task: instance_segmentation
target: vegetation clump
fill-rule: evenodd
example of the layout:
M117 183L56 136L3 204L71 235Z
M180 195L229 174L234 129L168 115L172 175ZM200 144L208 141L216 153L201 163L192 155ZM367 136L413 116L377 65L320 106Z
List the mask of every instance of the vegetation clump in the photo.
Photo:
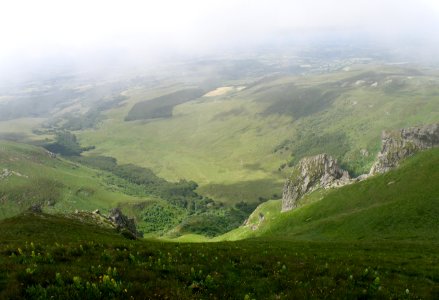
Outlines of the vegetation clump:
M202 96L205 92L204 90L196 88L191 88L178 91L162 96L149 100L136 103L125 118L125 121L130 121L146 119L165 118L172 117L172 113L174 106L196 99Z
M176 227L178 231L174 230L174 234L195 233L211 237L219 235L241 225L256 206L256 204L248 204L243 202L227 207L207 197L203 197L196 192L198 184L193 181L181 180L177 182L170 182L156 175L149 169L130 164L119 165L115 158L99 156L77 157L75 161L112 173L106 179L108 183L124 188L124 192L137 196L154 196L157 201L142 202L131 205L122 205L135 215L143 233L155 233L164 234Z
M47 150L51 152L61 154L67 156L79 156L82 152L90 150L95 148L93 146L87 147L81 147L77 140L76 135L75 135L68 131L56 131L55 142L44 145Z

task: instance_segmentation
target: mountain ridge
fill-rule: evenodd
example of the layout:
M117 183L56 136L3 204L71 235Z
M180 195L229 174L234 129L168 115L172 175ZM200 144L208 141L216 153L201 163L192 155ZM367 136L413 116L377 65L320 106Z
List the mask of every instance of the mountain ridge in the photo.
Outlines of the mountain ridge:
M321 154L311 157L307 157L300 160L285 183L283 190L282 201L282 211L285 212L296 208L296 204L305 194L313 191L318 188L334 188L362 180L374 175L387 172L396 167L406 158L420 151L439 146L439 123L432 124L415 127L406 128L394 131L383 131L382 136L382 146L376 160L368 174L361 175L356 178L351 179L348 172L341 169L334 158L325 154Z

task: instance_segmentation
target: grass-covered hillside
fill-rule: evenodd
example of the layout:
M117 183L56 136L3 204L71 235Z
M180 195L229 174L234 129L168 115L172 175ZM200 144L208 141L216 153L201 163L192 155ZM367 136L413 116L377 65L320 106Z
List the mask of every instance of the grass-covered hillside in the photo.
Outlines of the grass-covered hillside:
M421 241L428 242L439 238L439 221L437 217L439 213L439 149L436 148L416 154L405 161L400 167L385 174L374 176L364 181L336 189L326 190L319 190L304 197L299 208L289 212L281 213L281 205L280 200L269 201L259 206L251 216L247 226L241 227L219 238L223 240L231 240L252 237L272 237L300 240L325 241L366 241L381 242L402 240L407 241Z
M356 241L342 242L303 242L268 239L202 244L167 243L147 240L130 241L112 231L75 219L49 215L27 214L0 221L0 299L216 299L426 299L433 299L439 296L438 284L439 280L437 243L419 243L388 241L384 243L369 243Z
M91 157L71 156L67 158L62 158L42 148L14 142L0 141L0 192L1 206L0 219L12 216L24 211L34 204L42 205L44 211L52 213L69 213L79 210L92 211L98 209L105 213L111 208L119 207L128 215L135 218L139 228L146 236L176 236L193 233L211 237L219 235L239 226L256 207L242 202L227 207L222 203L199 195L196 191L197 183L183 180L176 182L170 182L154 174L151 170L130 164L120 165L115 158L99 156ZM61 150L65 153L77 152L81 150L70 134L63 134L56 142L45 146L53 150Z
M41 204L46 211L63 212L71 212L77 209L90 211L98 208L104 210L114 207L120 202L131 202L139 200L122 192L117 187L106 184L96 171L64 159L50 155L45 149L15 142L0 141L0 198L1 203L0 218L11 216L29 208L33 204Z
M269 199L278 198L289 166L297 162L301 157L325 152L339 159L343 166L353 174L366 172L375 158L380 144L380 136L383 129L395 129L437 121L439 117L439 80L436 73L428 70L394 66L354 65L347 69L320 74L266 76L219 82L205 96L193 95L192 101L187 97L178 101L180 95L187 96L188 85L180 83L141 87L126 90L122 93L126 98L119 106L106 111L104 119L97 128L76 132L82 146L96 146L90 153L114 157L122 163L130 163L149 168L160 176L172 181L181 179L194 180L199 184L198 193L228 203L235 203L240 201L257 202L259 198ZM165 111L161 118L155 113Z

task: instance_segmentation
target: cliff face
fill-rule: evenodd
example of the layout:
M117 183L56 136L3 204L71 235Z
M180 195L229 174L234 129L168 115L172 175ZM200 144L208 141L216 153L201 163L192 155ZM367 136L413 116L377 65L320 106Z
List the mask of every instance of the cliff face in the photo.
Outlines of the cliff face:
M341 169L337 163L337 161L327 154L320 154L315 156L303 158L293 169L291 176L287 180L284 186L282 201L282 211L287 211L297 207L297 201L306 193L319 188L328 188L336 186L340 186L350 182L350 178L348 172Z
M384 173L397 166L401 160L419 151L434 147L439 146L439 123L419 127L415 127L403 129L396 131L384 131L382 134L382 147L376 162L372 167L370 171L370 176L379 173Z

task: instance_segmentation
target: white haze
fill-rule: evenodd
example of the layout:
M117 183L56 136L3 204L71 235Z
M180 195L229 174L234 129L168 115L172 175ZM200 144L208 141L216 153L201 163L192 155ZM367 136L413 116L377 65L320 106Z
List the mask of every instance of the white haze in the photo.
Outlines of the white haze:
M138 60L145 64L176 55L196 55L216 54L239 49L249 49L263 45L281 43L287 39L302 42L317 36L327 36L364 39L380 44L392 46L408 44L411 48L418 42L420 54L427 47L437 47L439 27L439 1L431 0L292 0L184 0L137 1L133 0L78 0L74 1L52 0L27 1L19 0L1 0L0 5L0 77L7 77L13 72L25 71L36 65L52 65L81 62L89 66L109 58L112 62Z

